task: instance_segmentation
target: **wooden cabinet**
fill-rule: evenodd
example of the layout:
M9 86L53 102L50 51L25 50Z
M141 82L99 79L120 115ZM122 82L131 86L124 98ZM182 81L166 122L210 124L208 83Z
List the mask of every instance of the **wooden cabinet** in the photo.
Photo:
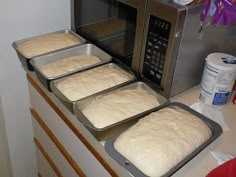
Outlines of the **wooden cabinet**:
M116 176L129 177L130 175L116 162L106 153L101 143L96 140L92 135L78 120L72 113L68 111L56 97L41 85L33 74L28 74L27 78L29 82L30 106L33 121L34 135L34 139L37 151L37 156L39 176L44 177L60 176L67 177L73 177L77 176L84 177L105 177Z

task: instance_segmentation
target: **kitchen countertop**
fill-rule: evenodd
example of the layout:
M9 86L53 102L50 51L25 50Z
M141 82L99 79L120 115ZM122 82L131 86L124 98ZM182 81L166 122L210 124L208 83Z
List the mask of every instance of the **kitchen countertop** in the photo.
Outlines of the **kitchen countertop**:
M216 159L209 153L212 151L223 153L228 153L236 156L236 141L235 137L236 133L236 105L232 104L232 100L225 108L221 110L224 116L224 120L227 125L229 128L229 130L222 133L220 137L218 138L205 149L174 174L173 177L203 177L207 175L210 171L218 166ZM189 106L198 101L199 91L199 86L197 86L180 94L172 98L171 101L174 101L181 102Z
M223 134L212 143L195 157L180 169L176 173L171 176L176 177L202 177L206 176L209 172L217 166L217 162L210 153L210 151L215 151L223 153L228 153L236 155L236 142L235 138L236 132L236 115L236 105L232 105L232 101L226 108L222 110L225 118L225 121L229 128L229 131L223 132ZM79 130L87 140L101 155L109 164L110 166L114 168L116 172L120 175L122 174L122 177L127 175L123 170L105 151L103 147L99 141L94 138L78 120L76 117L67 110L54 94L46 90L38 80L33 72L28 72L28 80L35 83L50 99L68 118L69 121L74 124L75 128ZM198 101L199 91L199 87L197 86L180 94L171 99L171 101L181 102L189 106Z

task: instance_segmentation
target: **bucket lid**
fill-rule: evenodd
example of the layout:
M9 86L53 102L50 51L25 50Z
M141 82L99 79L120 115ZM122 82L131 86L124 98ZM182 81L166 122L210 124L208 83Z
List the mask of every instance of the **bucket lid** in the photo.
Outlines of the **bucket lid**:
M223 70L233 71L234 69L236 72L236 57L233 56L228 54L222 53L212 53L208 55L206 59L207 63L212 66L216 68L216 69Z

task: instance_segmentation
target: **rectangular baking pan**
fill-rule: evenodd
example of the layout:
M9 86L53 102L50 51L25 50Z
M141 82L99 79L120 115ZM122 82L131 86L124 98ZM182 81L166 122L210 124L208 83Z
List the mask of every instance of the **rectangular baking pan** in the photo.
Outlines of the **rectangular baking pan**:
M15 49L19 59L22 64L23 68L27 71L34 71L34 69L30 62L31 59L37 57L54 52L58 51L75 46L81 45L85 43L87 41L79 35L73 32L72 30L66 29L67 30L62 30L54 32L41 35L25 39L16 41L12 43L13 48ZM56 50L39 55L35 56L31 58L28 58L23 55L18 49L17 46L26 41L31 41L29 40L35 39L39 37L42 37L49 34L54 34L56 33L68 33L74 36L79 39L80 43L72 46L70 46Z
M81 101L76 102L74 106L74 112L78 119L87 127L97 133L99 133L106 130L118 125L121 126L126 122L136 118L140 116L143 112L142 112L138 114L121 121L105 127L103 128L99 128L95 127L83 113L82 111L86 108L87 105L91 103L94 99L98 99L98 98L114 92L126 90L142 89L147 91L149 94L154 95L161 105L165 104L169 101L161 95L156 92L149 86L146 83L142 82L134 82L130 84L113 90L108 92L96 94L80 100ZM144 112L147 112L149 111L153 108L149 108L151 109Z
M51 81L50 83L50 87L52 91L61 101L72 113L74 113L73 108L75 103L80 100L72 101L67 98L61 91L57 89L56 84L67 77L71 77L69 76L65 76L65 77ZM105 67L115 67L126 71L130 78L129 80L125 82L99 92L98 93L102 93L106 91L107 91L123 86L136 80L136 77L132 71L127 67L123 65L121 65L117 63L110 63L102 65ZM96 93L95 93L91 95L98 94ZM75 74L79 74L81 73L77 73ZM84 71L82 72L87 72L85 71ZM89 96L91 96L90 94ZM83 99L82 97L81 99Z
M168 177L170 176L183 166L189 161L193 158L205 148L210 144L218 137L222 134L222 129L220 125L212 120L199 113L187 106L181 103L175 102L174 102L162 106L153 110L153 112L162 109L166 107L173 108L180 108L185 110L196 116L200 119L203 120L210 129L212 132L212 136L190 154L177 164L165 174L161 177ZM110 156L114 159L122 166L134 176L137 177L148 177L144 174L136 167L118 152L114 147L114 143L118 136L115 136L105 142L105 149ZM140 119L144 117L145 116L142 116L137 119Z
M50 87L50 83L51 81L65 76L68 75L81 71L110 62L112 58L109 54L105 53L104 51L92 44L85 44L83 45L82 45L70 48L56 52L34 58L30 61L31 65L34 67L36 74L38 78L45 87L50 91L51 91ZM53 77L48 77L44 75L41 71L40 67L46 64L61 60L76 55L93 55L98 57L101 61L95 64L81 68Z

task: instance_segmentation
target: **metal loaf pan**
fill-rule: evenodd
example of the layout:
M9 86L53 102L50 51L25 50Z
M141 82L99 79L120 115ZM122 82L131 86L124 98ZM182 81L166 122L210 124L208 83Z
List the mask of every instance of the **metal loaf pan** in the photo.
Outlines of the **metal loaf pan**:
M144 112L138 114L121 121L105 127L103 128L99 128L95 127L83 113L82 111L86 108L86 106L92 102L93 100L98 99L104 96L118 91L129 90L141 89L145 90L150 94L154 96L159 101L160 105L166 104L169 101L161 95L156 92L149 86L146 83L142 82L135 82L130 84L113 90L105 93L93 95L94 96L90 96L79 101L74 105L74 110L75 114L80 121L88 128L93 130L93 132L97 134L102 132L108 129L112 128L116 126L121 126L125 123L140 116L140 114L143 114ZM146 113L152 109L151 107L149 110L145 111L145 114Z
M56 52L34 58L30 61L31 64L34 68L38 78L45 87L50 91L51 91L50 86L50 82L55 79L56 79L81 71L100 65L104 64L111 61L112 57L94 45L92 44L85 44L83 45L82 45L70 48ZM98 57L101 61L95 64L81 68L53 77L48 77L41 72L41 67L46 64L55 62L72 56L76 56L77 55L93 55Z
M153 109L153 112L168 107L175 109L178 108L183 109L189 112L205 122L212 132L212 136L190 154L177 164L165 174L161 177L168 177L170 176L183 166L189 161L193 158L205 148L210 144L218 137L222 134L222 129L220 125L212 120L199 113L195 111L189 107L181 103L173 102L155 109ZM122 166L134 176L137 177L148 177L144 174L127 159L120 154L114 147L114 143L118 137L119 136L115 136L105 142L105 149L112 158L114 159ZM145 117L143 116L138 119Z
M25 39L16 41L12 43L13 48L15 49L19 59L21 61L22 65L25 70L34 71L34 69L30 62L31 59L37 57L54 52L69 48L75 46L81 45L85 43L86 41L86 40L77 34L72 31L73 30L65 29L67 30L62 30L54 32L41 35ZM68 33L74 36L79 39L80 43L75 45L70 46L56 50L49 52L38 55L31 58L26 58L22 52L18 50L18 45L19 45L27 41L29 41L35 39L39 37L42 37L50 34L54 34L57 33Z
M50 87L52 91L60 100L72 113L74 113L73 108L75 103L84 98L82 98L78 100L72 101L67 98L61 91L57 89L56 84L62 80L63 79L67 79L65 78L69 77L73 75L69 75L59 79L51 81L50 83ZM119 87L123 86L136 80L136 77L132 71L127 67L123 65L113 63L110 63L102 65L104 67L113 67L126 71L128 76L129 76L129 80L125 82L112 87L96 93L92 94L93 95L97 94L98 93L102 93ZM80 73L88 71L89 70L86 70L79 73L75 73L77 74L81 74ZM87 95L85 98L88 97ZM90 68L93 69L95 68ZM89 96L91 96L90 94Z

